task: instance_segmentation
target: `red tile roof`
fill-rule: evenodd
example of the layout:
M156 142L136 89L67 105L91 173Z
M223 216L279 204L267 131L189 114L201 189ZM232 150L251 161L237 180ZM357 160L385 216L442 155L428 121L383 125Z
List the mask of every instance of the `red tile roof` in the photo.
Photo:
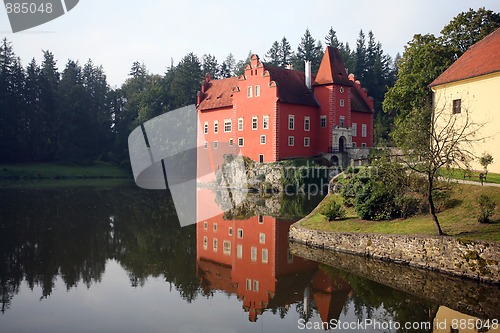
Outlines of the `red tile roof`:
M500 71L500 30L499 28L483 39L472 46L443 73L429 85L431 87L475 77Z
M204 110L220 108L225 107L231 107L233 104L232 98L233 94L232 91L233 87L238 86L238 79L239 78L235 77L228 78L219 80L212 80L207 83L205 83L207 86L204 93L202 91L201 101L199 105L199 110Z
M319 105L310 91L305 84L305 73L300 71L287 69L264 64L264 68L269 71L272 80L276 82L278 87L278 95L280 102L284 103L317 106Z
M338 49L329 46L326 49L316 76L314 83L316 85L330 84L334 83L352 86L352 82L348 78L344 63Z

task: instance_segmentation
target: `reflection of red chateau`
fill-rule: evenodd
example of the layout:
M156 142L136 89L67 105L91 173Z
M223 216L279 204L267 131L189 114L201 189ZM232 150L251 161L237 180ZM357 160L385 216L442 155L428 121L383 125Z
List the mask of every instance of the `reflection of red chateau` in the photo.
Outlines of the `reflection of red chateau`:
M339 316L351 287L344 281L329 278L325 273L317 268L317 263L295 257L289 252L288 235L289 228L293 221L287 221L265 216L257 216L244 220L225 220L222 213L214 217L197 223L197 271L207 295L211 290L219 290L236 295L243 303L244 310L249 313L249 320L254 321L266 309L292 304L304 299L304 290L312 291L312 295L308 295L308 299L314 299L324 321ZM200 190L199 195L213 196L210 190Z
M308 157L330 152L339 153L354 152L353 147L371 147L373 143L373 101L352 74L348 76L343 62L337 49L327 47L319 69L315 77L300 71L275 67L262 63L257 55L253 55L242 76L218 80L206 79L198 98L198 113L204 136L199 138L199 144L205 146L209 154L214 153L222 145L238 148L243 156L247 156L256 161L270 162L293 157Z

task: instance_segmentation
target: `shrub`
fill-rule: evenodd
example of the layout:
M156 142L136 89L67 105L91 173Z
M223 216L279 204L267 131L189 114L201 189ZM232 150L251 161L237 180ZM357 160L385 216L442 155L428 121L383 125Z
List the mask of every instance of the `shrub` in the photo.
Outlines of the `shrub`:
M494 212L496 205L492 198L484 194L483 194L478 198L478 202L480 211L479 215L478 220L481 223L489 223L491 218L494 213Z
M342 219L346 217L346 213L342 206L338 202L334 201L326 205L324 205L320 212L323 215L330 221L332 221L336 219Z

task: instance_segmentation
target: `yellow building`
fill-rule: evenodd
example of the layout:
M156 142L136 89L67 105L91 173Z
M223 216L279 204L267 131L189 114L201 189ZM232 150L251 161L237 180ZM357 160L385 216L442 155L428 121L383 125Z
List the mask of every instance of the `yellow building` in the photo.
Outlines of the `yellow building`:
M500 173L500 29L498 29L471 47L434 81L430 85L434 95L434 108L445 113L444 117L435 123L446 121L452 117L458 117L457 124L461 123L468 117L473 122L479 125L476 137L480 139L472 144L472 151L477 157L470 165L473 170L483 170L479 162L479 157L486 153L491 154L495 160L488 167L489 172Z

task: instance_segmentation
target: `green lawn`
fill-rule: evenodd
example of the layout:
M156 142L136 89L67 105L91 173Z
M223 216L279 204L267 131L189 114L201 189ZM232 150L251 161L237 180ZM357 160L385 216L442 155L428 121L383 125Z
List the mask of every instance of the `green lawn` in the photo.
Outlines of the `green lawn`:
M97 163L93 165L86 166L68 165L63 165L48 163L38 163L36 164L0 164L0 187L49 187L72 186L91 186L105 184L111 185L117 183L121 183L129 181L131 177L128 172L114 165L105 163Z
M438 214L442 230L448 235L469 239L476 239L500 242L500 188L469 185L455 184L452 190L452 200L457 203L454 207L446 209ZM354 209L350 208L347 212L347 219L328 222L324 216L318 213L318 209L307 219L301 222L303 226L313 229L337 232L351 232L397 234L413 234L436 235L431 215L421 215L405 219L399 219L388 221L368 221L360 220L356 215ZM477 221L478 209L477 198L482 194L486 194L492 197L497 204L496 213L493 217L493 224L482 224ZM339 195L329 195L319 206L332 200L343 201Z
M445 170L442 172L442 176L454 179L463 180L468 180L478 182L480 182L479 176L480 172L478 171L472 171L465 173L464 170L454 169L450 169L452 170ZM495 183L500 184L500 174L492 173L488 172L485 183ZM464 173L465 175L467 177L464 177Z

